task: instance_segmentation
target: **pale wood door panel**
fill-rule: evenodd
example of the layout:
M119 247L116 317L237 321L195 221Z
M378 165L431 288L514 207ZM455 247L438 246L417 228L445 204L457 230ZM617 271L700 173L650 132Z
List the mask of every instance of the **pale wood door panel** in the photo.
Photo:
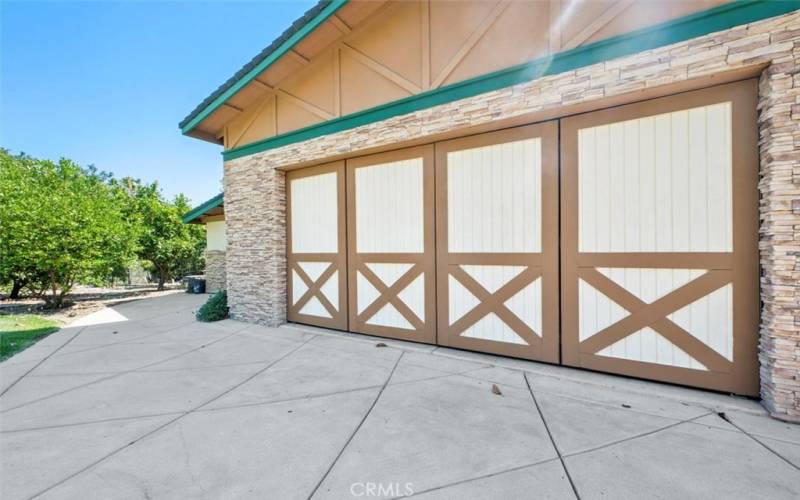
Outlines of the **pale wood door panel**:
M287 261L288 265L287 288L288 320L336 329L347 329L346 231L345 224L345 176L344 161L328 164L287 173Z
M757 341L759 300L757 243L758 211L757 182L756 82L749 80L562 119L562 240L562 353L564 364L749 395L758 395Z
M558 363L558 236L557 125L554 121L540 124L436 143L437 183L437 287L439 344L449 346Z
M429 145L347 160L348 238L348 271L350 303L349 327L351 331L415 341L431 343L436 342L436 317L434 261L434 195L433 146Z

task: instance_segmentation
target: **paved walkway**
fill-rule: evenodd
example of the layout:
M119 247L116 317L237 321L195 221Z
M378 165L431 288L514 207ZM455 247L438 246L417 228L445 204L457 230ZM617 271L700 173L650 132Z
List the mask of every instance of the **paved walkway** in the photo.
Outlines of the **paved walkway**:
M753 401L553 366L299 327L266 328L232 321L204 324L194 322L193 313L205 298L181 294L119 305L113 309L128 321L64 329L0 365L2 379L0 452L2 456L0 496L6 500L29 497L91 499L158 498L371 498L409 495L423 499L562 498L798 498L800 491L800 427L769 419ZM97 319L119 320L115 313Z

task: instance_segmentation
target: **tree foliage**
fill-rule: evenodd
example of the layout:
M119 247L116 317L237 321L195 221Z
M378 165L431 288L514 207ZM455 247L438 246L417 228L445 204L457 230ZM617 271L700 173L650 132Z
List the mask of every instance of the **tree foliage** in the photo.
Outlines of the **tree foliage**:
M119 194L109 186L110 176L93 168L84 169L66 158L56 162L34 159L23 155L13 156L4 150L0 152L0 282L8 282L27 287L52 306L60 306L65 296L76 283L102 283L123 271L135 256L136 226L128 222L120 207Z
M202 270L205 245L205 233L203 227L183 225L180 216L191 208L185 196L179 195L171 203L164 199L156 183L148 184L129 178L119 180L92 167L84 168L65 158L56 162L35 159L24 155L11 155L8 151L0 149L0 285L10 285L13 293L23 288L44 299L50 307L59 307L75 284L103 284L126 275L128 267L137 259L145 261L157 276L161 289L167 280L181 277L186 273Z
M130 219L136 220L140 228L137 253L140 259L148 263L158 279L159 289L163 289L166 280L178 278L190 273L202 271L204 266L205 232L201 226L182 224L181 216L192 208L184 195L180 194L170 202L164 199L156 183L144 184L132 179L127 178L115 184L129 194L129 203L126 210Z

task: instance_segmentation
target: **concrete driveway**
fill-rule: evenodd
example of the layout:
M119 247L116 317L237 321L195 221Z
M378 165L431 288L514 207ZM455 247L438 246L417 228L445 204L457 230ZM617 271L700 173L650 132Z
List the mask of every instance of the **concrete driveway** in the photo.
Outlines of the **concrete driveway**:
M180 294L119 305L98 319L118 322L64 329L0 365L2 388L2 469L0 497L7 499L38 497L87 499L144 498L369 498L409 496L427 499L564 498L798 498L800 491L800 427L769 419L755 402L721 395L528 362L300 327L267 328L231 321L206 324L194 322L193 313L206 297Z

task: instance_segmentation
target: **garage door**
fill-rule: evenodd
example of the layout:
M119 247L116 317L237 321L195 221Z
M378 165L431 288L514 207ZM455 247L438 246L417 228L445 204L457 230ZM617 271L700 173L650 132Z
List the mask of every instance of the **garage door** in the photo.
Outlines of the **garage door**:
M758 392L757 341L759 304L756 81L749 80L536 124L362 157L289 173L289 320L358 332L544 361L750 395Z
M558 362L558 212L557 123L551 122L443 142L436 145L437 217L438 332L440 344L481 351L554 362Z
M347 160L349 288L350 300L349 328L353 331L429 343L436 342L436 331L434 257L434 194L433 145L429 145Z
M562 355L564 364L751 395L757 395L758 268L757 237L758 216L755 82L748 81L562 119Z
M347 329L345 198L345 177L344 161L287 173L287 226L288 305L287 316L288 320L337 329Z

